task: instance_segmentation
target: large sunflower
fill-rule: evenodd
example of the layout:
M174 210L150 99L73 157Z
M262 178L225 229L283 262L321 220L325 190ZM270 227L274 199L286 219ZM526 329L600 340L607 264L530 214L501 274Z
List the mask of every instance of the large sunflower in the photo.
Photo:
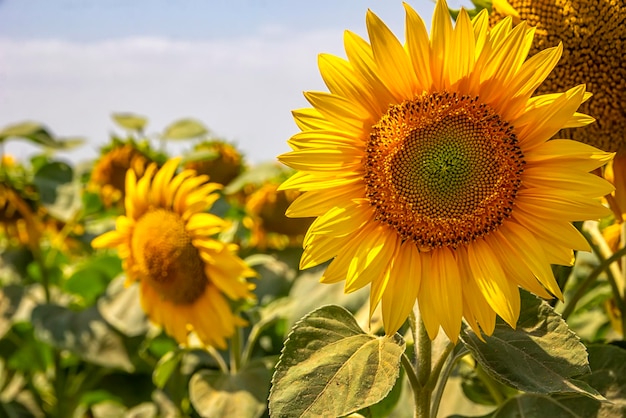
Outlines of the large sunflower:
M160 325L181 344L188 344L188 332L194 331L203 343L221 348L226 346L226 339L232 335L236 326L245 325L244 321L232 312L227 299L236 300L253 297L250 291L254 287L244 279L255 274L235 253L236 246L218 241L212 237L226 228L226 221L205 211L219 198L216 192L220 185L208 182L208 176L198 175L191 169L174 175L180 159L172 159L157 171L156 164L150 165L139 180L132 169L127 172L126 180L125 215L117 218L116 229L96 238L91 244L96 248L117 248L130 281L139 281L142 307L152 321Z
M370 309L381 303L386 333L393 333L402 325L417 299L423 321L432 339L441 327L452 340L457 340L463 316L476 332L493 333L497 314L513 327L520 313L519 285L544 298L563 297L550 268L550 263L571 264L574 249L589 250L587 242L569 222L602 217L609 212L595 197L611 192L611 184L588 172L606 163L612 155L573 140L549 139L562 128L588 125L593 119L576 111L588 96L583 85L559 93L530 97L561 57L562 46L552 47L526 60L535 30L522 23L514 27L508 17L490 30L486 11L471 19L462 9L453 28L445 0L436 2L430 38L418 13L406 4L406 45L402 45L374 12L366 13L370 43L348 31L344 34L347 60L324 54L319 57L320 72L331 93L305 92L313 107L293 112L301 131L288 141L293 151L278 157L285 164L299 171L280 187L306 192L289 207L288 216L317 217L305 237L301 268L305 269L333 258L321 281L327 284L344 280L347 293L371 284Z

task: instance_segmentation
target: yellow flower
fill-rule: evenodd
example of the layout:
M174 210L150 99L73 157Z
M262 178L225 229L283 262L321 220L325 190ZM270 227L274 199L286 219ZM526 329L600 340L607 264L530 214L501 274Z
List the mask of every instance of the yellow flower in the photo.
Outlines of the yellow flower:
M90 181L89 188L99 193L103 203L106 207L110 207L119 202L123 202L125 191L125 176L128 169L132 169L138 177L144 173L146 167L152 160L130 143L127 143L116 146L112 149L104 154L95 165L92 171Z
M587 96L583 84L565 92L531 97L561 56L562 46L553 47L525 60L535 32L523 22L513 28L509 17L489 31L487 12L480 12L472 21L462 9L453 28L445 0L439 0L435 8L430 38L418 13L406 4L406 43L404 47L374 13L366 13L370 43L348 31L344 34L347 60L324 54L319 57L320 72L331 93L315 92L304 93L313 107L293 112L301 131L289 140L292 151L278 157L283 163L299 171L280 187L306 192L289 207L288 217L317 217L305 236L302 270L334 258L321 280L326 284L345 280L346 293L371 284L370 307L371 311L382 301L383 320L387 334L394 333L404 322L417 299L423 321L431 338L437 335L440 325L452 341L458 338L463 316L476 333L492 334L497 314L514 327L520 313L519 285L544 298L563 297L551 271L550 263L571 264L574 249L589 250L588 244L570 221L599 218L610 212L595 198L611 191L610 183L587 172L605 164L613 156L580 142L550 138L562 128L586 125L593 119L576 111Z
M493 0L494 12L492 22L496 22L510 15L517 16L536 28L536 34L530 50L530 55L563 42L564 46L563 57L545 82L537 91L541 93L564 90L575 84L585 83L588 90L593 92L593 97L579 109L597 119L596 123L583 129L567 129L562 133L565 137L581 141L608 151L616 151L621 148L626 148L626 62L624 58L624 41L626 37L626 25L622 23L626 7L623 0L512 0L508 3L504 0Z
M285 211L289 206L301 193L295 190L278 190L279 184L275 183L269 183L262 186L247 197L245 206L248 216L244 219L244 223L251 231L251 237L249 245L253 247L282 249L290 245L300 245L305 234L314 219L308 218L296 219L285 217Z
M228 226L224 220L205 211L217 200L220 185L208 182L208 177L187 169L175 175L180 159L172 159L158 170L155 164L150 164L142 178L137 179L134 170L128 170L126 180L125 215L117 218L116 229L96 238L92 243L93 248L117 248L130 281L139 281L142 307L152 321L160 325L181 344L188 344L188 332L194 331L203 343L221 348L226 346L226 339L234 333L236 326L246 325L244 321L232 312L227 299L238 300L252 297L253 286L244 279L255 274L235 253L236 246L218 241L212 237Z
M224 185L228 184L242 172L244 168L243 159L241 155L233 145L223 141L207 141L199 144L194 147L194 151L216 153L212 157L189 162L185 164L185 168L194 170L198 173L208 175L211 181L217 183Z

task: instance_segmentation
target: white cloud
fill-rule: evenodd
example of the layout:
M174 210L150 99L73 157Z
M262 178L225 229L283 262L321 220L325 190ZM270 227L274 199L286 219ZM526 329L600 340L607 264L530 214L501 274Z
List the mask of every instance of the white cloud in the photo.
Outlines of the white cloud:
M96 155L96 149L107 141L109 132L115 128L108 115L115 111L128 111L145 115L150 119L149 132L160 132L169 122L182 117L194 117L208 125L217 135L236 142L252 162L273 160L277 154L288 150L286 140L297 131L289 110L307 105L302 96L302 90L324 89L316 64L318 52L329 52L342 55L342 33L338 31L292 34L275 26L252 38L195 42L158 38L133 38L86 43L57 40L22 40L0 39L0 126L27 119L41 121L61 136L79 135L87 137L88 143L70 157L90 158ZM7 151L23 156L33 148L11 142Z

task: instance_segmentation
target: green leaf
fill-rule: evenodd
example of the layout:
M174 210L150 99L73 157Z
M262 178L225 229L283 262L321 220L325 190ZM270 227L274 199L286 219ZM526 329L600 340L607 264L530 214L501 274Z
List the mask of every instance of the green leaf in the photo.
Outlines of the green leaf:
M185 353L183 350L174 350L176 351L171 351L162 356L155 367L152 376L153 382L158 389L163 389L170 377L179 365Z
M38 189L42 203L46 205L50 206L55 204L58 196L60 187L66 185L71 184L73 177L73 169L67 164L62 162L57 161L46 164L39 168L35 174L34 178L34 182Z
M582 394L598 399L603 399L597 392L586 384L572 378L590 373L586 348L558 314L545 302L526 292L522 292L522 306L517 328L512 330L508 325L498 323L492 336L484 336L485 343L471 330L463 331L461 335L462 341L488 373L497 380L521 391L540 394L561 393L571 393Z
M221 417L226 418L230 417L249 418L260 417L266 409L266 401L270 383L271 374L264 362L252 362L234 374L224 374L218 371L208 370L201 370L192 376L189 385L189 394L192 405L200 416L215 418Z
M286 342L272 380L273 385L270 393L269 404L271 416L279 417L343 416L377 403L386 397L398 379L401 356L405 349L405 343L390 337L378 337L363 332L352 315L342 307L330 305L320 308L310 313L295 325Z
M191 139L204 136L208 133L208 129L200 122L193 119L181 119L174 122L165 129L163 136L166 139L178 140Z
M0 345L0 352L4 358L8 358L7 363L9 369L33 372L44 372L51 366L53 359L53 349L47 344L42 344L34 335L32 324L21 322L23 323L15 323L10 331Z
M52 345L59 349L65 349L79 356L86 361L99 365L112 368L117 368L132 372L135 368L131 361L122 339L104 320L95 307L76 312L60 306L49 304L45 304L35 308L32 313L32 319L36 335L39 339Z
M97 308L101 315L107 322L121 333L127 336L138 336L146 333L149 326L148 320L139 302L139 286L135 283L128 286L125 285L126 277L120 276L109 284L106 294L98 300Z
M130 113L112 113L111 117L115 123L121 127L130 131L135 131L142 132L147 124L147 118L142 116Z
M2 338L10 329L13 323L13 318L22 302L25 291L24 287L17 285L10 285L0 288L0 338Z
M57 143L48 130L40 123L31 121L26 121L7 126L0 131L0 143L9 138L17 138L26 139L34 143L48 147L56 147Z
M121 262L118 257L107 254L100 254L87 259L63 284L64 290L68 292L82 297L84 306L90 306L94 304L96 300L105 290L112 279L122 271Z
M604 396L609 402L599 402L583 397L560 397L559 400L571 410L576 411L579 416L592 417L626 417L626 350L614 345L598 345L589 345L589 360L592 371L590 375L584 376L582 379ZM584 413L581 411L590 411Z

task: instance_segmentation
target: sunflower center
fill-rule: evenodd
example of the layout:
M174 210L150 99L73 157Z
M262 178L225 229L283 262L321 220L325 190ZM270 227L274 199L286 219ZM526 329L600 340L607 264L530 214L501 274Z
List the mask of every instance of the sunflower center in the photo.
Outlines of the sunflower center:
M185 222L176 214L162 209L158 209L147 213L139 219L135 227L131 244L134 261L142 279L147 281L164 298L178 304L188 304L192 303L201 296L208 282L204 270L204 264L197 249L192 245L191 238L185 229Z
M404 240L413 240L420 250L426 251L444 246L456 247L470 242L498 228L511 213L516 194L521 184L524 160L512 127L500 118L494 110L474 97L443 92L427 94L391 107L372 129L366 151L365 166L366 194L375 209L377 220L392 226Z

